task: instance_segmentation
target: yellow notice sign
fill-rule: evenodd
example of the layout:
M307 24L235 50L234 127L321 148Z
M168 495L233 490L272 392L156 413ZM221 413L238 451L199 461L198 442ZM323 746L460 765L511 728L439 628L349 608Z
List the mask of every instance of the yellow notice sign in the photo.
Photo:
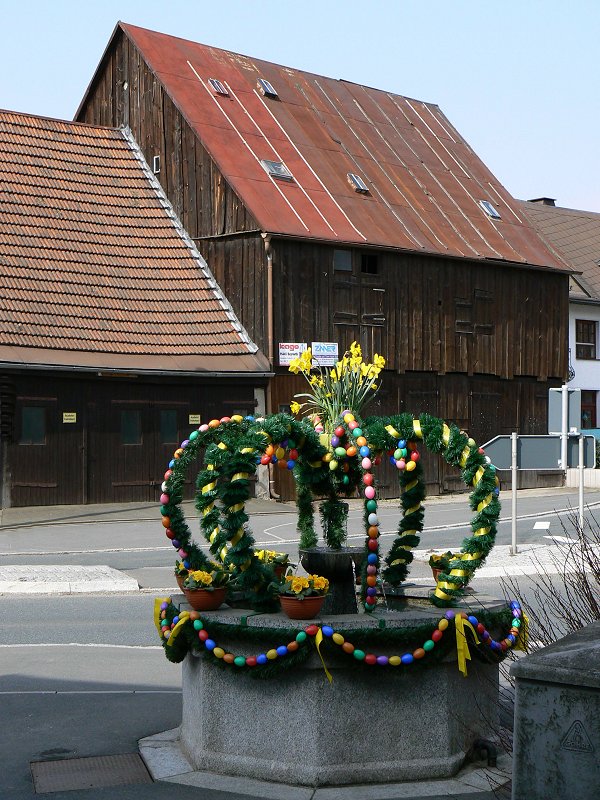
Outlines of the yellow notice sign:
M77 422L77 413L75 412L63 412L62 418L64 424L75 423Z
M201 415L199 414L189 414L188 421L189 425L199 425L201 422Z

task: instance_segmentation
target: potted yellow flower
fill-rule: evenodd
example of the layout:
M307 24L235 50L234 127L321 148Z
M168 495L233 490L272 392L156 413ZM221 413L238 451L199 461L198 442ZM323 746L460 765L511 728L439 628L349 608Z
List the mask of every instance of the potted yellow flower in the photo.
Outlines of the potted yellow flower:
M211 571L200 570L190 571L184 581L183 590L187 600L194 610L201 611L218 609L225 600L229 578L229 574L221 569L216 568Z
M270 565L273 568L276 578L281 579L285 573L288 567L292 566L289 560L289 555L285 553L264 549L262 550L256 550L255 553L256 558L262 563Z
M179 587L183 592L184 582L188 575L189 571L185 566L183 561L177 560L174 569L174 574Z
M317 575L300 576L289 574L281 584L279 597L282 609L290 619L312 619L320 612L329 588L329 581L324 577Z
M447 552L440 554L433 553L429 559L429 566L431 567L434 579L437 581L438 577L441 572L447 572L449 569L450 562L454 557L452 551L447 551Z

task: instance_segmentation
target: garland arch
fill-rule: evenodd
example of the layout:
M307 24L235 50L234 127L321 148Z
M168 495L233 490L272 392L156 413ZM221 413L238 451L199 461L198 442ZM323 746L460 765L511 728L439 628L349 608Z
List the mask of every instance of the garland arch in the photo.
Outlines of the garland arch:
M365 551L361 589L365 611L372 611L376 605L377 583L383 578L396 587L405 579L423 528L425 487L418 449L419 442L461 471L464 483L473 489L468 499L473 512L470 535L451 561L448 572L441 574L430 601L438 607L447 607L460 598L467 584L493 547L500 510L497 472L480 447L464 432L429 414L414 415L406 413L389 417L370 417L362 421L347 411L338 422L338 440L347 444L333 449L307 420L298 420L284 413L258 418L235 415L201 425L176 450L164 476L161 499L162 523L179 556L190 570L210 567L210 560L194 540L181 509L186 473L204 450L203 465L197 476L195 505L201 516L201 528L212 556L234 575L238 587L255 593L255 606L266 607L274 602L273 570L257 559L244 505L250 494L250 480L260 463L274 463L293 472L298 488L299 525L302 547L315 545L313 498L322 498L321 513L330 524L332 540L329 544L336 547L336 527L339 523L340 497L351 497L358 490L364 499ZM402 513L396 537L383 565L379 550L376 468L386 451L398 467Z

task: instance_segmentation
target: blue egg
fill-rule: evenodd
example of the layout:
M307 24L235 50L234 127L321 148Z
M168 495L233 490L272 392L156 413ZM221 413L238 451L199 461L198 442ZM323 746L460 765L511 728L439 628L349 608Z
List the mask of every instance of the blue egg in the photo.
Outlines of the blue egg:
M390 464L394 465L396 464L396 460L394 456L393 455L389 457Z
M359 452L362 458L367 457L370 455L370 449L368 446L364 445L360 447Z
M322 626L322 631L323 635L327 637L331 637L333 634L333 628L329 626L325 625L326 626Z
M473 626L476 626L478 623L478 619L474 616L470 616L469 615L468 620Z
M287 655L288 653L287 647L285 645L281 645L276 648L277 655L281 657Z
M184 561L183 563L185 568L188 569L190 568L191 564L189 561L185 560Z
M211 639L207 639L205 642L205 648L212 651L216 646L216 643Z
M402 448L401 449L406 447L406 440L402 439L398 441L398 448Z
M408 665L413 663L414 659L412 654L405 654L401 656L401 663L405 665Z
M278 458L273 454L271 457L271 463L276 464L278 462Z
M268 661L267 656L264 654L259 654L257 657L257 664L265 665Z
M179 616L175 616L172 621L173 624L177 624L179 621Z
M246 417L245 415L245 419L249 421L254 421L255 417L251 415L247 415Z
M174 468L176 464L176 460L172 459L169 463L168 465L169 469L173 469Z
M369 553L367 560L368 564L377 564L378 560L378 556L374 553Z

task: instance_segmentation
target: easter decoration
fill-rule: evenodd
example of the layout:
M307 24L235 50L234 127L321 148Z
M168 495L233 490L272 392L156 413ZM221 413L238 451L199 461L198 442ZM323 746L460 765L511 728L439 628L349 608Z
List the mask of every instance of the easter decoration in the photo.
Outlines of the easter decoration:
M499 512L498 481L491 461L466 433L428 414L414 415L407 413L385 417L363 417L363 410L377 393L385 359L375 353L372 363L363 360L360 346L354 342L332 369L314 363L310 348L290 364L290 371L305 377L310 391L297 395L290 407L294 415L276 414L262 418L234 415L200 425L175 451L164 476L161 499L162 525L178 556L176 571L186 593L219 590L217 607L236 592L246 606L260 612L276 611L285 596L310 594L322 601L335 590L336 569L312 569L319 541L315 530L313 502L319 500L326 555L344 552L347 506L342 499L359 494L363 499L365 539L363 548L352 548L352 563L360 566L360 611L370 614L377 608L384 580L393 588L403 584L423 527L425 487L419 451L421 443L461 470L464 482L473 488L469 501L473 510L472 533L457 553L446 552L429 602L438 607L456 606L470 580L493 546ZM307 579L285 572L288 562L285 554L255 549L244 506L250 492L250 479L259 464L292 471L297 485L298 526L303 564L313 573ZM386 456L397 470L402 516L386 559L380 557L376 468ZM170 600L163 599L157 612L157 624L168 658L181 660L207 626L200 617L182 616ZM193 539L181 508L186 473L204 451L204 463L197 475L196 505L207 547L202 548ZM446 623L432 631L424 646L400 656L400 663L408 663L407 655L418 661L440 641ZM515 644L518 631L502 639L499 654ZM356 614L356 581L353 575L351 592ZM352 652L363 652L354 644ZM293 646L285 655L300 649Z

